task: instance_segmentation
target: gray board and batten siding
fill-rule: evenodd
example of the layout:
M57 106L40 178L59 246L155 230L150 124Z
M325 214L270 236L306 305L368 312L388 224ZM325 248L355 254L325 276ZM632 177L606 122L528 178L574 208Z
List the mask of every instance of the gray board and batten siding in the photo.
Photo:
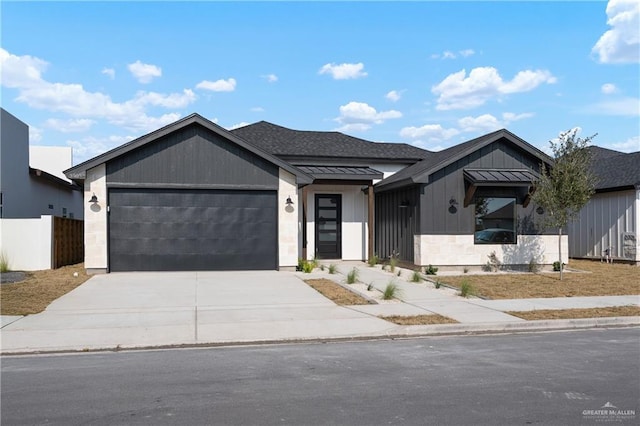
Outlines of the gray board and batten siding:
M376 192L376 253L383 258L389 257L393 251L399 252L401 261L413 262L413 235L472 235L475 230L475 205L473 201L465 208L464 201L469 182L465 182L464 169L494 169L517 170L527 169L537 173L540 169L541 159L521 149L507 139L501 138L437 169L429 176L427 184L416 184L389 190ZM517 202L518 234L522 235L535 234L556 234L557 230L553 229L545 230L539 225L543 215L536 213L536 207L532 201L526 208L522 206L529 188L521 185L511 187L510 186L480 186L476 191L477 196L515 197ZM403 200L411 200L409 207L400 206ZM413 202L417 196L415 208ZM452 206L451 200L456 201Z
M195 123L174 131L138 148L112 159L106 163L109 204L109 271L172 270L260 270L277 269L277 212L278 166Z
M175 131L137 149L115 158L107 162L107 186L112 187L181 187L209 189L255 189L276 190L278 186L278 166L252 153L221 136L198 125L191 125Z

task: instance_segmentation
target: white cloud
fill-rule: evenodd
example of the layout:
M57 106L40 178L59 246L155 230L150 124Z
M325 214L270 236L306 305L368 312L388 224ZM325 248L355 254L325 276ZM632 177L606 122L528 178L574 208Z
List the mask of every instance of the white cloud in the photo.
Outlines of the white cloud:
M46 61L28 55L20 56L14 55L0 47L0 69L2 69L0 76L2 85L11 88L18 88L37 83L41 81L41 74L46 71L48 64Z
M263 107L252 107L250 110L250 111L255 112L263 112L265 111Z
M379 112L374 108L365 103L357 102L351 102L340 107L340 116L334 119L336 121L341 124L340 131L364 131L369 129L374 124L380 124L389 119L393 119L402 117L401 112L395 110L383 111Z
M100 72L103 74L107 75L111 80L115 79L115 69L111 68L102 68L104 69Z
M227 128L227 130L233 130L239 128L244 127L250 124L251 123L245 122L242 122L235 124Z
M60 132L66 133L83 132L89 130L95 123L95 121L90 119L68 119L70 120L54 119L53 118L45 121L45 125L49 128L53 129Z
M161 76L162 72L161 68L155 65L142 63L139 59L133 63L128 65L128 69L132 74L139 82L144 84L149 83L155 78Z
M124 127L133 131L151 131L181 118L179 113L172 113L154 117L147 115L147 106L171 108L182 107L196 99L191 90L186 90L180 94L163 95L154 93L140 92L132 99L122 102L113 102L109 95L99 92L89 92L80 84L56 83L45 81L41 76L48 64L40 59L27 56L15 56L0 47L0 67L2 71L2 85L19 90L15 100L34 108L67 114L73 117L85 119L103 119L112 124Z
M432 142L436 142L446 140L452 138L460 133L457 129L453 128L446 129L439 124L429 124L419 127L405 127L401 129L400 134L401 137L416 139L420 138L422 139L426 139Z
M618 91L617 87L614 84L608 83L601 85L601 92L604 94L613 94L617 92L619 92Z
M598 56L598 61L602 63L636 63L640 62L640 4L638 0L610 0L607 6L606 11L608 19L607 24L612 28L605 32L596 43L592 49L592 53Z
M274 74L270 74L266 75L262 75L261 77L265 79L267 82L272 83L276 82L278 81L278 77Z
M611 148L624 152L633 152L640 151L640 136L631 137L625 141L611 144Z
M67 141L67 145L72 147L74 163L77 164L94 157L134 139L132 136L110 136L103 138L87 137L80 140L71 140Z
M204 80L197 84L195 88L217 92L231 92L235 90L236 86L236 81L233 77L226 80L222 79L216 81L212 81Z
M352 64L348 63L344 63L339 65L331 63L332 64L326 64L319 70L318 74L330 74L333 78L337 80L346 79L355 79L367 76L367 72L363 71L364 67L363 63Z
M183 108L194 102L198 98L191 89L184 89L182 93L163 94L154 92L147 92L141 91L137 93L134 101L142 105L146 105L159 106L167 108Z
M623 97L621 98L605 101L592 105L586 108L586 111L590 113L617 116L629 116L633 117L640 116L640 98Z
M432 87L432 93L438 95L437 110L469 109L482 105L493 97L502 95L529 91L543 83L552 84L558 80L548 71L544 70L533 71L529 70L521 71L510 81L504 81L496 69L492 67L479 67L471 70L467 77L466 70L464 70L451 74L438 84Z
M464 49L457 52L457 53L450 51L445 51L440 54L432 54L431 57L433 59L439 59L437 58L446 59L456 59L459 55L463 57L467 57L471 56L475 54L475 51L472 49Z
M43 133L42 129L38 128L34 126L29 126L29 143L32 144L36 144L42 141L42 134Z
M467 116L458 120L458 125L463 132L489 132L508 127L509 123L532 117L534 113L527 113L517 114L510 112L504 112L501 119L499 119L490 114L485 114L475 117Z
M397 102L401 97L401 92L394 90L392 90L386 94L385 97L389 100L393 102Z

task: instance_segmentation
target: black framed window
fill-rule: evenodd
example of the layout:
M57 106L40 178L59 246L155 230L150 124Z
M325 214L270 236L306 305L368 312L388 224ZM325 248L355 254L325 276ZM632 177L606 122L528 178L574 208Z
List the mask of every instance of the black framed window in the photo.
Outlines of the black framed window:
M516 244L516 197L476 197L475 202L475 223L474 244Z

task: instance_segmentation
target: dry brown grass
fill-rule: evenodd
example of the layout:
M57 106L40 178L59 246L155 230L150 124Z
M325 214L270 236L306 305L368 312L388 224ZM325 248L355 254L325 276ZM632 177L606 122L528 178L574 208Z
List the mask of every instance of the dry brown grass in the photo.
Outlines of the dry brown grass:
M509 314L527 320L563 319L591 318L604 317L635 316L640 316L640 307L636 306L622 306L618 307L590 308L555 310L518 311L506 312Z
M548 298L555 297L589 296L634 295L640 294L640 267L626 264L609 264L586 260L570 260L568 267L586 272L564 272L562 281L559 280L559 273L517 274L489 274L483 275L445 276L438 278L443 282L459 288L464 279L473 285L477 295L494 299Z
M400 325L427 325L446 324L450 324L459 323L456 320L436 314L427 314L423 315L403 316L398 315L384 316L380 316L380 318L393 323Z
M306 283L324 296L331 300L338 305L364 305L369 304L368 300L344 288L332 281L327 279L310 279L305 281Z
M0 314L5 315L24 315L42 312L51 302L69 292L83 283L90 277L86 274L83 263L67 266L57 269L28 272L25 280L20 282L3 284L0 287ZM78 276L74 277L76 271Z

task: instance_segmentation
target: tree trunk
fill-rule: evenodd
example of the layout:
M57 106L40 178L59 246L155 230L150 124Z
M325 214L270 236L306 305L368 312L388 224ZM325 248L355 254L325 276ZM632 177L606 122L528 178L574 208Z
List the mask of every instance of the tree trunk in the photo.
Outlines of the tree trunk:
M559 227L559 237L558 242L559 256L559 260L560 270L559 268L560 275L560 279L562 282L563 276L563 271L562 252L561 245L562 231L562 227Z

